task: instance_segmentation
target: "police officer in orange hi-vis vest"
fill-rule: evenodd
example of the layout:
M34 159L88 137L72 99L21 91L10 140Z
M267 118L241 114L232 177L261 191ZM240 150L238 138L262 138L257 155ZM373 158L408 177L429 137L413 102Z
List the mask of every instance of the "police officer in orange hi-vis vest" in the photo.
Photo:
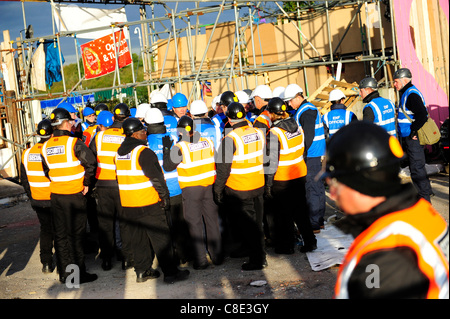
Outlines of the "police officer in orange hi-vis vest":
M306 191L305 187L307 171L306 164L303 157L304 153L304 136L303 131L296 122L287 112L287 107L281 98L275 97L270 100L267 107L272 126L267 137L267 154L269 159L265 168L266 177L265 192L266 214L270 225L275 252L281 254L293 254L295 239L295 223L305 244L299 250L304 253L316 249L316 239L310 222L306 197Z
M51 273L54 269L52 257L53 255L53 232L50 196L50 180L45 176L42 164L41 150L43 143L48 140L53 132L50 120L45 119L38 123L36 134L40 137L40 141L33 146L22 153L21 174L21 183L29 197L32 208L36 211L40 224L40 259L43 266L42 273Z
M205 252L207 248L213 264L220 265L223 261L221 251L221 235L219 225L218 208L214 201L213 194L213 185L216 175L214 156L215 150L214 144L212 140L201 136L199 132L195 131L195 125L193 119L188 116L183 116L179 119L177 127L178 131L181 136L180 140L170 149L172 142L169 136L163 137L164 155L164 159L163 166L166 171L171 171L177 168L178 177L178 181L182 190L182 199L183 203L184 217L188 225L190 234L193 241L194 253L194 269L206 269L209 265ZM205 241L207 245L205 250Z
M97 201L97 207L99 227L99 243L101 251L100 256L102 260L102 269L108 272L112 267L112 258L116 253L117 259L122 260L122 269L125 270L132 267L132 262L133 258L129 244L127 225L123 220L123 212L120 200L119 191L116 176L116 168L114 162L114 158L119 147L125 138L122 128L123 121L128 118L130 113L128 108L125 104L121 103L114 108L114 114L106 110L100 112L97 118L97 123L100 130L90 144L90 148L96 157L98 162L97 166L96 175L97 180L95 189ZM118 225L119 232L116 231Z
M217 175L214 187L214 195L216 203L225 205L227 214L233 217L230 226L238 228L235 234L241 234L243 247L240 249L243 255L249 255L249 261L242 265L242 270L259 270L267 266L266 255L264 247L264 238L262 221L263 215L263 207L264 179L263 156L265 145L265 137L261 130L251 127L245 117L245 108L239 102L233 102L228 106L226 115L232 128L225 130L225 136L222 141L216 157L216 169Z
M177 261L173 250L169 227L165 212L170 204L170 194L164 178L163 172L156 155L147 145L147 130L138 118L128 118L123 122L122 127L125 138L118 150L115 158L116 172L124 218L130 227L135 270L137 277L136 281L140 282L159 277L159 270L152 269L153 259L152 252L154 251L164 275L164 282L171 283L188 278L189 270L179 270Z
M400 162L404 154L399 142L394 136L389 135L385 129L373 123L357 121L343 127L330 139L327 149L327 167L324 175L329 186L330 195L346 216L334 224L345 232L352 234L355 239L348 251L339 270L335 291L335 298L399 298L427 298L432 299L449 298L448 225L427 200L420 198L412 183L402 184L398 175L400 168Z
M53 136L43 144L41 152L44 159L43 164L44 171L50 180L51 202L53 218L55 247L57 256L60 281L65 284L74 266L67 268L70 264L77 266L80 275L79 282L83 283L97 280L97 275L86 273L85 260L83 248L83 237L86 231L87 216L85 195L90 187L91 177L95 174L96 160L92 152L80 139L71 136L70 130L74 121L67 109L57 108L49 115L54 129Z

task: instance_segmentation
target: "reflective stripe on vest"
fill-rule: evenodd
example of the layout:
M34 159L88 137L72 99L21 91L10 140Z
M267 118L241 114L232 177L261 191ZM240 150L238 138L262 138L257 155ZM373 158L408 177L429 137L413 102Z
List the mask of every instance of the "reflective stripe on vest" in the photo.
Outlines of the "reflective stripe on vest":
M422 100L425 107L426 104L424 98L420 91L413 85L413 86L407 89L402 95L400 100L398 116L399 136L401 137L405 137L410 135L411 131L410 129L411 123L405 115L405 112L413 122L414 120L414 114L406 107L406 103L408 96L412 93L418 94Z
M368 107L372 108L374 115L374 123L382 127L391 135L396 136L395 113L395 106L390 100L380 97L374 99L368 104L364 108Z
M264 186L263 154L263 150L265 143L265 138L261 130L247 126L235 129L227 135L233 139L236 149L233 158L230 175L226 183L227 186L234 190L241 191L246 191L256 189Z
M277 127L270 129L278 138L280 145L280 150L278 167L273 180L280 181L284 181L291 180L306 176L307 170L303 157L304 147L304 137L301 128L298 126L298 131L294 133L290 133Z
M353 271L363 256L373 252L391 249L398 247L409 247L414 251L417 258L417 266L420 270L429 280L427 298L449 298L448 234L448 225L427 201L420 199L413 207L397 212L385 215L377 220L355 239L350 248L339 271L335 291L335 298L349 298L348 283Z
M49 175L51 182L50 187L51 193L62 194L73 194L81 192L84 188L83 184L85 172L84 168L74 153L74 147L77 141L77 138L68 136L59 136L51 138L43 144L42 150L42 154L46 162L49 169Z
M267 128L270 128L272 125L272 121L271 121L269 112L266 110L265 110L255 119L254 123L256 122L260 122L267 126Z
M122 128L110 128L104 131L99 132L95 138L95 140L97 151L97 160L98 164L96 172L96 179L101 180L116 180L116 167L114 162L114 158L117 153L117 151L120 146L125 138Z
M30 187L31 195L34 200L50 200L50 181L45 175L42 164L41 150L43 145L39 143L40 144L36 144L31 148L26 150L22 155L22 162L26 171L28 182Z
M351 117L353 114L352 112L342 109L336 109L330 111L323 116L323 121L327 126L329 130L329 137L330 137L334 134L341 128L346 125L350 124Z
M116 154L115 159L116 171L121 203L123 207L141 207L151 205L157 203L159 200L159 196L149 178L145 176L141 166L139 164L139 157L141 153L146 147L146 146L141 145L136 147L129 153L123 156Z
M216 175L214 156L214 143L208 138L201 137L197 143L189 143L183 140L175 145L180 148L183 158L181 163L177 166L178 180L181 188L193 186L208 186L214 183Z
M307 157L319 157L325 155L325 138L323 124L322 119L320 113L316 107L312 103L308 102L300 106L295 115L296 120L298 125L301 126L300 121L300 116L307 110L313 110L317 111L317 114L315 122L315 134L312 145L308 149Z

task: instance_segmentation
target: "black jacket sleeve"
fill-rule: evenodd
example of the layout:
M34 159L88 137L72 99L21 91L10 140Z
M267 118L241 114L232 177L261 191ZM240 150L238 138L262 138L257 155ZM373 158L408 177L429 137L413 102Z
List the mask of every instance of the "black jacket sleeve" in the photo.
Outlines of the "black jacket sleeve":
M266 146L266 157L267 161L264 165L265 181L265 186L272 187L273 183L274 176L277 170L279 161L280 145L278 141L278 137L270 131L267 137Z
M161 199L168 198L170 197L169 191L165 180L164 175L156 155L151 149L147 148L141 152L138 161L140 166L141 166L145 176L149 178L153 185L153 186L158 193Z
M411 125L411 130L412 132L416 132L424 125L427 120L428 114L427 110L422 100L419 95L415 93L411 93L408 97L406 102L406 106L414 115L414 119Z
M236 150L233 139L230 137L225 137L222 141L220 145L217 153L215 157L216 167L216 180L214 186L214 192L221 193L223 190L230 174L234 154Z
M350 276L348 286L349 298L366 299L375 299L379 298L388 299L396 299L425 298L429 287L429 281L425 275L421 272L417 264L417 257L413 251L407 247L400 247L391 250L375 251L362 257L360 261Z
M82 141L78 139L75 145L74 150L75 155L80 161L85 170L84 183L83 181L84 186L89 186L92 180L94 179L97 165L97 161L95 156L92 152Z
M363 109L363 120L366 121L374 122L375 118L374 113L371 107L368 106Z
M23 187L27 195L30 200L32 199L30 186L29 183L25 167L24 166L22 162L20 168L21 180L21 184Z
M164 149L163 154L163 167L166 172L174 171L177 167L182 161L182 155L181 150L178 146L174 146L169 150Z
M304 139L305 147L305 156L306 158L307 151L312 144L315 136L315 123L318 111L314 110L306 110L301 116L299 120L304 133L305 141Z

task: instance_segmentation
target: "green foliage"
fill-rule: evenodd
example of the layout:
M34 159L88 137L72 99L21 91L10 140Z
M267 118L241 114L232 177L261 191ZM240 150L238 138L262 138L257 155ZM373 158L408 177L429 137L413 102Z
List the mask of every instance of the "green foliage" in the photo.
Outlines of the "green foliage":
M297 9L297 4L298 4L300 9L306 8L314 5L316 1L298 1L300 2L292 1L286 1L288 2L283 2L283 9L287 12L295 12Z

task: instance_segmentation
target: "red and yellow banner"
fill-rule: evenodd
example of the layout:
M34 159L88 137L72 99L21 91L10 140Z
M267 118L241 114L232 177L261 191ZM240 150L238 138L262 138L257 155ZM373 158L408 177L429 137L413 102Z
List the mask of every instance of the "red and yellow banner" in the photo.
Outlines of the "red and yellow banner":
M81 45L81 51L85 74L85 79L91 79L105 75L115 71L116 65L116 54L117 50L115 50L114 39L112 35L108 35ZM116 46L119 48L118 53L118 64L119 68L125 67L132 63L132 60L126 39L122 30L114 33Z

